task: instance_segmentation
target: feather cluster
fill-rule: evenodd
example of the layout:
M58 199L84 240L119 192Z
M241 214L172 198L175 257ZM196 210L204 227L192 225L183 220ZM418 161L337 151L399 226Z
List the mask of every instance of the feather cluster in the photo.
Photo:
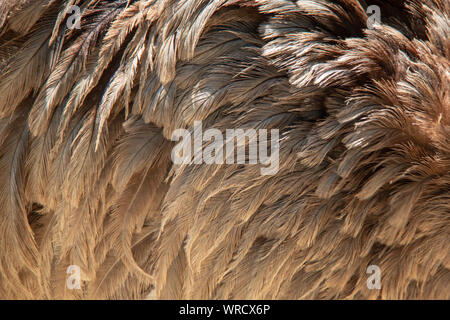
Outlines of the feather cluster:
M450 4L448 0L368 1L358 0L4 0L0 2L0 298L7 299L121 299L412 299L450 299L450 65ZM195 120L222 131L235 128L280 129L279 173L271 176L260 175L260 165L176 165L171 162L172 132L178 128L191 129ZM72 291L66 286L68 266L73 265L81 267L82 287ZM367 283L369 265L381 267L381 290L369 290ZM382 21L369 29L367 7L379 5ZM80 30L67 26L74 4L81 9Z

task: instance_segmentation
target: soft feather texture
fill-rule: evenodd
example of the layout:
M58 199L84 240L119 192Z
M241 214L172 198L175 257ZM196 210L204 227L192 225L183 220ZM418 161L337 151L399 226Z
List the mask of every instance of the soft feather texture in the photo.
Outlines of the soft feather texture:
M0 2L0 298L55 299L151 298L292 299L450 299L450 107L450 6L447 0L371 1L343 0L121 0L117 1L95 0L8 0ZM260 128L280 130L280 170L273 176L261 176L259 165L174 165L169 158L174 144L169 138L176 128L191 128L195 120L202 120L205 129ZM82 290L67 290L67 266L76 264L82 268ZM382 290L368 290L366 267L378 264L382 273ZM67 29L69 7L75 4L82 8L81 29ZM367 28L367 6L380 5L382 22L371 29Z

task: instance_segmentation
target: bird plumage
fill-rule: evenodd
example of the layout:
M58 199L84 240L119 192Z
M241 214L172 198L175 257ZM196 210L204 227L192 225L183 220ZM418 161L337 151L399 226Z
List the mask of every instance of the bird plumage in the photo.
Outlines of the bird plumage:
M450 88L450 4L444 0L374 1L340 0L83 0L3 0L0 9L0 298L50 299L54 298L261 299L449 299L450 271ZM260 165L218 164L177 165L171 162L172 132L180 128L191 130L197 119L204 127L220 129L245 128L280 130L279 172L271 176L260 175ZM72 291L66 286L67 267L75 264L82 269L82 289ZM367 288L367 266L375 264L383 271L380 291ZM367 9L371 4L380 6L382 22L369 29ZM67 27L73 4L81 8L80 29Z

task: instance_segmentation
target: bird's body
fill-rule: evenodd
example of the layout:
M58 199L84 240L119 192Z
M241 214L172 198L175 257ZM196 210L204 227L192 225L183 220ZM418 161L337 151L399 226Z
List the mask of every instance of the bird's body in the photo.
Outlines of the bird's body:
M9 0L0 2L0 299L28 298L223 299L450 299L450 101L449 88L450 66L450 6L448 0L373 1L207 0L141 0L129 1ZM235 128L279 130L279 169L274 175L261 175L261 164L176 164L171 161L173 131L180 129L192 130L195 121L221 132ZM368 266L376 266L381 271L381 288L368 287ZM69 266L81 269L81 288L73 288L67 285ZM368 6L379 7L381 20L368 29ZM72 25L75 4L81 11L80 30Z

